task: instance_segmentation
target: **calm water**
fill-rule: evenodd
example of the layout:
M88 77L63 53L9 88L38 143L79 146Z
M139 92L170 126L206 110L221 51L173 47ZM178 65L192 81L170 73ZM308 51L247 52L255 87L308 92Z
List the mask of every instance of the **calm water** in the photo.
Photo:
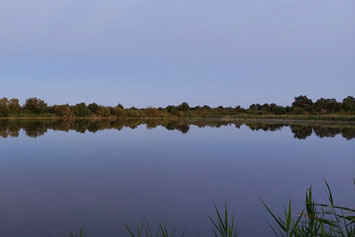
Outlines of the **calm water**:
M323 178L327 179L334 191L336 201L342 204L355 207L355 194L352 179L355 175L355 125L262 123L249 122L205 121L174 122L161 120L139 121L140 120L94 122L90 121L20 122L0 120L0 236L67 236L67 230L76 230L81 226L92 236L126 236L122 223L132 226L138 225L143 217L148 219L152 226L160 221L181 231L186 231L186 236L209 236L212 227L206 215L213 214L213 201L220 207L226 201L237 216L237 221L242 236L273 236L265 220L270 218L259 200L264 199L275 211L280 211L291 196L295 207L301 207L306 188L312 184L320 201L325 199Z

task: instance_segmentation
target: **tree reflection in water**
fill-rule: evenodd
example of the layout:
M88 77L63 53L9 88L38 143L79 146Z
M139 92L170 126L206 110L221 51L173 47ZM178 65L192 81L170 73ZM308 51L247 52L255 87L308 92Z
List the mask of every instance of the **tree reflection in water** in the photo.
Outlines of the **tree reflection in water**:
M188 133L190 126L196 126L200 128L209 127L218 128L224 126L233 126L238 129L243 125L247 126L251 130L256 131L260 130L265 131L278 131L285 127L290 127L295 139L305 139L313 134L321 138L326 137L333 137L339 134L343 137L348 140L355 138L355 124L308 123L304 122L281 122L259 121L243 121L213 120L179 120L157 119L148 119L102 120L92 120L88 119L86 120L4 120L0 120L0 137L4 138L11 137L18 137L22 129L25 132L26 136L35 138L44 135L48 130L61 131L75 131L79 133L92 132L94 133L101 130L110 129L120 130L124 128L129 128L134 129L141 125L146 125L146 129L153 129L159 126L165 127L168 130L176 130L182 133Z

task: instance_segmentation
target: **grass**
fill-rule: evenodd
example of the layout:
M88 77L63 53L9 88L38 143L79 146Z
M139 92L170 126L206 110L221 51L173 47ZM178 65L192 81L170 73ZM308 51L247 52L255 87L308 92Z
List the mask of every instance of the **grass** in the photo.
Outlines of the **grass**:
M70 230L69 233L69 237L87 237L87 233L86 235L81 227L79 231L80 232L73 234Z
M313 197L312 187L309 187L306 192L303 210L295 215L292 209L292 202L290 199L288 205L284 209L283 216L279 216L271 210L271 209L263 200L262 202L267 211L270 215L274 223L268 223L270 227L276 236L295 237L355 237L355 209L341 206L336 204L330 186L325 180L325 184L328 201L327 203L317 203ZM208 216L211 224L211 236L220 237L235 237L239 236L239 230L236 224L236 219L234 213L230 213L226 203L223 211L218 209L214 204L215 218ZM174 228L170 229L164 224L159 224L158 233L153 233L147 221L142 220L141 224L137 227L133 229L126 225L123 225L130 237L173 237L184 236L185 232L178 234ZM87 237L81 228L79 232L74 234L69 231L69 237ZM355 178L354 183L355 186Z
M213 225L214 229L214 236L217 237L219 236L224 237L237 237L238 233L236 225L235 216L233 213L230 217L230 215L228 212L227 204L225 202L224 211L224 215L223 219L222 216L219 210L216 205L217 204L214 205L216 214L217 216L217 220L214 220L212 217L208 216L208 217Z
M273 114L261 114L245 113L229 115L215 114L214 113L208 114L203 114L199 115L186 113L185 115L179 117L175 116L164 117L158 116L149 117L145 116L133 117L128 116L122 117L111 116L107 117L99 117L94 115L86 117L72 117L71 120L80 119L97 119L102 120L110 119L108 120L127 119L191 119L244 119L267 120L302 121L328 121L351 122L355 122L355 115L353 114L340 113L328 114L279 114L281 115ZM0 119L43 119L45 118L62 119L62 117L52 113L34 114L22 113L20 114L11 114L5 117L0 117Z
M355 209L340 206L335 204L332 192L329 184L325 181L326 188L328 199L328 203L324 204L315 202L312 191L312 187L309 187L306 192L305 203L304 209L297 218L293 218L291 201L289 201L288 208L285 208L284 217L282 218L278 216L263 202L265 207L272 217L275 223L274 225L269 224L276 236L322 236L326 237L330 236L353 237L355 236Z
M55 114L51 113L34 114L33 114L24 113L20 114L11 114L6 117L2 117L5 119L18 118L25 119L30 118L28 119L32 119L49 118L55 118L59 117Z
M339 121L350 122L355 121L355 117L354 115L344 114L305 114L295 115L291 114L281 115L268 114L264 115L248 114L239 114L241 115L236 115L230 116L230 118L245 119L250 119L271 120L289 120L310 121Z
M142 220L141 224L134 230L132 229L128 226L124 224L125 229L128 231L130 237L152 237L156 236L167 237L175 237L179 236L183 237L185 233L184 232L181 234L177 234L176 230L175 229L169 230L165 224L159 224L159 229L158 234L154 235L151 229L147 220Z

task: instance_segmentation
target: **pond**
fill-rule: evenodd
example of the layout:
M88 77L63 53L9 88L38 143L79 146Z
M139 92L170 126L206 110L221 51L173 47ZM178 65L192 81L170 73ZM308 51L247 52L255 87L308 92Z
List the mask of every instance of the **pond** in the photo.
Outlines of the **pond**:
M326 200L323 179L327 180L332 187L336 202L355 208L353 178L355 174L355 124L319 123L272 121L187 120L183 121L159 120L133 120L101 121L84 120L70 121L35 121L0 120L0 236L68 236L68 230L77 230L81 227L91 236L127 236L123 223L133 227L138 226L144 217L154 230L158 223L165 223L168 228L175 228L177 233L186 232L185 236L211 236L212 227L207 215L214 215L213 204L223 208L224 202L235 213L241 236L274 236L267 222L271 220L260 200L264 200L277 213L281 214L290 197L296 209L303 205L306 188L312 185L317 200Z

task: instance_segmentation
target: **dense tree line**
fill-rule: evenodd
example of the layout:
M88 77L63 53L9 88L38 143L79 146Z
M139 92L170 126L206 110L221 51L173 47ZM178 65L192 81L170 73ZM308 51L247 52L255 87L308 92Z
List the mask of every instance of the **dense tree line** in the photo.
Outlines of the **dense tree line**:
M87 105L84 103L79 103L75 105L60 105L48 106L46 102L37 98L29 98L22 106L16 98L10 99L4 98L0 99L0 117L19 116L54 116L69 119L71 118L96 117L108 118L106 117L121 118L125 117L132 118L136 118L158 117L162 118L183 117L218 117L238 115L242 114L263 115L281 115L285 114L292 115L312 115L335 114L351 114L355 115L355 98L351 96L346 97L341 102L334 99L329 99L321 98L314 102L306 96L297 96L291 106L282 106L274 103L268 104L251 104L248 109L240 106L232 107L225 107L221 106L213 108L206 105L191 107L185 102L177 106L171 105L164 108L153 108L151 107L140 109L134 107L128 108L124 108L120 103L116 106L104 106L93 103Z

